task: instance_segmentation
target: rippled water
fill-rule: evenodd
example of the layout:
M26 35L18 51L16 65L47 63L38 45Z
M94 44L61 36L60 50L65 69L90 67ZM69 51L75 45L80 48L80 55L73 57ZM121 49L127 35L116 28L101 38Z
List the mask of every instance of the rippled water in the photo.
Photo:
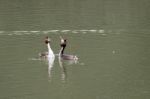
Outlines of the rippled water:
M129 99L148 99L150 91L149 84L150 80L149 79L149 63L150 55L149 48L150 36L147 30L142 33L136 33L124 31L119 31L89 30L50 30L48 31L1 31L0 38L0 60L0 98L3 99L47 99L51 98L64 99L84 99L82 98L91 99ZM49 68L48 61L39 60L38 55L39 52L42 52L47 50L43 40L47 34L52 40L51 45L54 52L57 54L59 50L59 36L62 35L68 39L68 45L65 53L75 54L79 57L79 61L75 63L64 61L59 62L58 58L56 57L52 68Z

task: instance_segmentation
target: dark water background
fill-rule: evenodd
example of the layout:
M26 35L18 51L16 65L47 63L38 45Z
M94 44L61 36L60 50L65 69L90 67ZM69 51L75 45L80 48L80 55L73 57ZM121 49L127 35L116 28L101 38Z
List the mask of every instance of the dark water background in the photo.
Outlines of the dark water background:
M0 99L150 99L150 82L149 78L150 72L149 62L150 56L150 16L149 12L150 0L74 0L0 0ZM42 40L48 35L52 40L51 46L54 52L58 53L60 48L59 45L59 36L65 36L68 40L68 45L66 51L66 53L74 54L78 56L79 60L76 64L65 61L62 61L63 67L60 66L57 57L55 58L54 65L51 71L51 75L49 76L48 61L38 60L38 53L47 50Z

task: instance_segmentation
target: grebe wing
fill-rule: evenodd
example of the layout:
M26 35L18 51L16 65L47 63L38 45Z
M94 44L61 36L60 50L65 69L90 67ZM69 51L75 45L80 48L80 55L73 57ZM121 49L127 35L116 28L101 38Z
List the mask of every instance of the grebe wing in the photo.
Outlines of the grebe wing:
M60 56L63 58L61 59L70 60L78 60L78 57L75 55L64 54Z

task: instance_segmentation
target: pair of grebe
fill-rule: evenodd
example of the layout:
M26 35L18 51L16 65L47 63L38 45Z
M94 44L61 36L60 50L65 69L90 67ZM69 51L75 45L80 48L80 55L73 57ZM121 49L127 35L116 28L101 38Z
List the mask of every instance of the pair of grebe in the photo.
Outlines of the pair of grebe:
M78 60L78 57L74 55L72 55L64 54L64 51L66 47L67 43L67 39L65 39L61 37L60 38L61 42L60 43L61 48L59 52L58 57L64 60ZM45 39L45 44L47 45L48 51L49 52L42 53L41 52L40 57L50 58L55 57L55 55L51 48L50 44L51 42L50 38L47 36Z

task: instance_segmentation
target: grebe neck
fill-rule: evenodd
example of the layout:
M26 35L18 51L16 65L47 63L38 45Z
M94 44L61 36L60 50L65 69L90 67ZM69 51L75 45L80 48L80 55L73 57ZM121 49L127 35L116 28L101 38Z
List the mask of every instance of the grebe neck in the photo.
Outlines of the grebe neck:
M54 54L51 48L49 43L47 43L48 50L48 54L49 56L53 56L54 58Z
M48 51L52 50L49 43L47 43L47 45Z
M62 56L64 51L64 47L61 47L59 54L59 56Z

